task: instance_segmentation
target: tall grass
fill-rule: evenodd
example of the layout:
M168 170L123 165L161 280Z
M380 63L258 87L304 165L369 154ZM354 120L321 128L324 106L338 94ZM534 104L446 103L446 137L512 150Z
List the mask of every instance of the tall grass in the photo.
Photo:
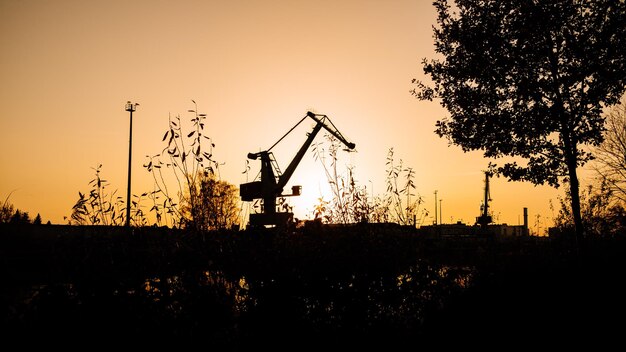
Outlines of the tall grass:
M341 146L340 142L332 136L326 135L326 142L316 144L313 148L315 159L320 162L325 172L332 194L332 199L328 200L320 198L315 206L314 215L316 219L321 217L326 223L387 222L392 222L404 225L418 226L429 213L421 208L424 199L416 192L415 177L415 170L411 167L405 167L402 160L396 162L393 148L389 149L386 159L386 192L381 196L369 195L366 187L359 184L356 174L354 165L346 165L343 173L339 172L338 158L337 153Z

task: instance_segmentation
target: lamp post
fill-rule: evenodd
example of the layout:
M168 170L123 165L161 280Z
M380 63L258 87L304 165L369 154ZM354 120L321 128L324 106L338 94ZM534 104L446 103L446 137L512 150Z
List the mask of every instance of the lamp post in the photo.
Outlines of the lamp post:
M125 226L128 227L130 226L131 202L131 168L132 162L131 164L132 156L132 119L133 113L136 109L136 107L140 104L136 103L132 103L128 101L125 107L125 111L128 111L130 114L130 121L129 144L128 171L127 197L126 214L126 219Z
M438 208L437 201L437 192L439 191L435 190L434 192L435 200L435 209L434 224L437 225L437 206Z
M442 219L442 199L439 199L439 223L442 224L443 224Z

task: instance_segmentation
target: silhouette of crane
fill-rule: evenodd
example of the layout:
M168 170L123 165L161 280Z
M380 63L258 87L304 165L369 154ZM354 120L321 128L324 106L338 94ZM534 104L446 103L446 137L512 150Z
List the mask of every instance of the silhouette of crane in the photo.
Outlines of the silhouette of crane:
M323 128L345 145L350 150L355 149L355 144L347 141L334 125L327 115L317 114L309 111L300 121L267 150L254 153L248 153L247 158L253 160L260 159L261 163L260 181L249 182L240 185L240 196L243 201L253 201L257 199L263 199L262 213L251 213L249 220L251 226L275 225L281 227L288 226L293 220L293 213L276 211L277 198L289 196L300 196L301 186L292 186L292 194L283 194L283 189L289 180L319 131ZM314 120L316 124L301 147L282 174L271 150L300 124L308 117Z
M492 217L489 213L489 202L491 201L489 183L489 178L493 175L489 172L485 170L485 179L484 198L483 203L481 206L481 215L476 218L476 224L480 225L483 229L487 228L487 225L493 222Z

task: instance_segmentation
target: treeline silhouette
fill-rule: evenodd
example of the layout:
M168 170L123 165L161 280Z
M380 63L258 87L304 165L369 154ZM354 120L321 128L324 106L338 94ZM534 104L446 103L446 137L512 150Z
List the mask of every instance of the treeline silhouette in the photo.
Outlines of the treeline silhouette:
M38 225L42 224L42 219L39 213L37 214L35 218L31 220L29 213L20 209L15 207L9 200L12 193L11 191L4 201L0 201L0 224L8 223L15 224L31 224Z
M626 258L625 236L590 239L581 255L566 238L430 238L417 234L413 228L384 224L305 227L295 234L267 230L198 232L156 228L132 228L88 226L26 226L1 224L2 284L3 335L15 338L35 336L57 339L126 339L148 343L156 341L204 342L203 346L235 351L263 346L294 349L334 346L359 348L449 345L482 346L512 339L527 341L571 339L571 334L584 331L584 338L609 340L619 328L610 321L626 313L620 281Z

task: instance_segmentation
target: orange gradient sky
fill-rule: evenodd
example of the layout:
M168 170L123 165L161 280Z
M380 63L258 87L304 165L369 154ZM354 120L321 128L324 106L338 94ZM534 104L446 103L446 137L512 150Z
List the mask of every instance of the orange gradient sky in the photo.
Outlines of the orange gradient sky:
M437 102L421 102L410 96L411 78L425 79L420 64L422 57L434 57L432 30L436 13L429 0L339 1L270 0L266 1L164 1L0 0L0 97L2 138L0 142L0 198L12 193L10 201L18 208L55 223L63 223L80 191L86 192L95 166L103 164L102 174L125 197L128 147L128 113L123 110L127 100L139 103L133 126L133 194L151 190L150 176L142 167L146 155L160 153L169 113L187 119L194 98L200 112L207 114L207 131L217 144L213 155L222 163L221 178L237 185L245 181L244 168L247 153L269 148L310 109L329 116L341 132L357 145L357 151L344 158L355 166L357 180L380 196L385 188L385 159L388 149L394 147L396 158L416 170L416 192L424 196L424 207L433 214L435 189L442 200L443 221L473 222L479 211L483 185L482 171L488 163L479 153L465 153L433 134L435 121L447 115ZM548 204L563 191L496 179L492 183L492 210L499 223L519 224L523 207L529 207L531 229L536 226L536 215L540 214L542 228L553 218ZM303 184L303 196L292 203L297 217L306 218L326 181L322 169L309 151L286 189L295 184ZM294 136L274 148L278 162L284 170L312 125L312 120L296 131ZM251 161L255 174L260 164Z

